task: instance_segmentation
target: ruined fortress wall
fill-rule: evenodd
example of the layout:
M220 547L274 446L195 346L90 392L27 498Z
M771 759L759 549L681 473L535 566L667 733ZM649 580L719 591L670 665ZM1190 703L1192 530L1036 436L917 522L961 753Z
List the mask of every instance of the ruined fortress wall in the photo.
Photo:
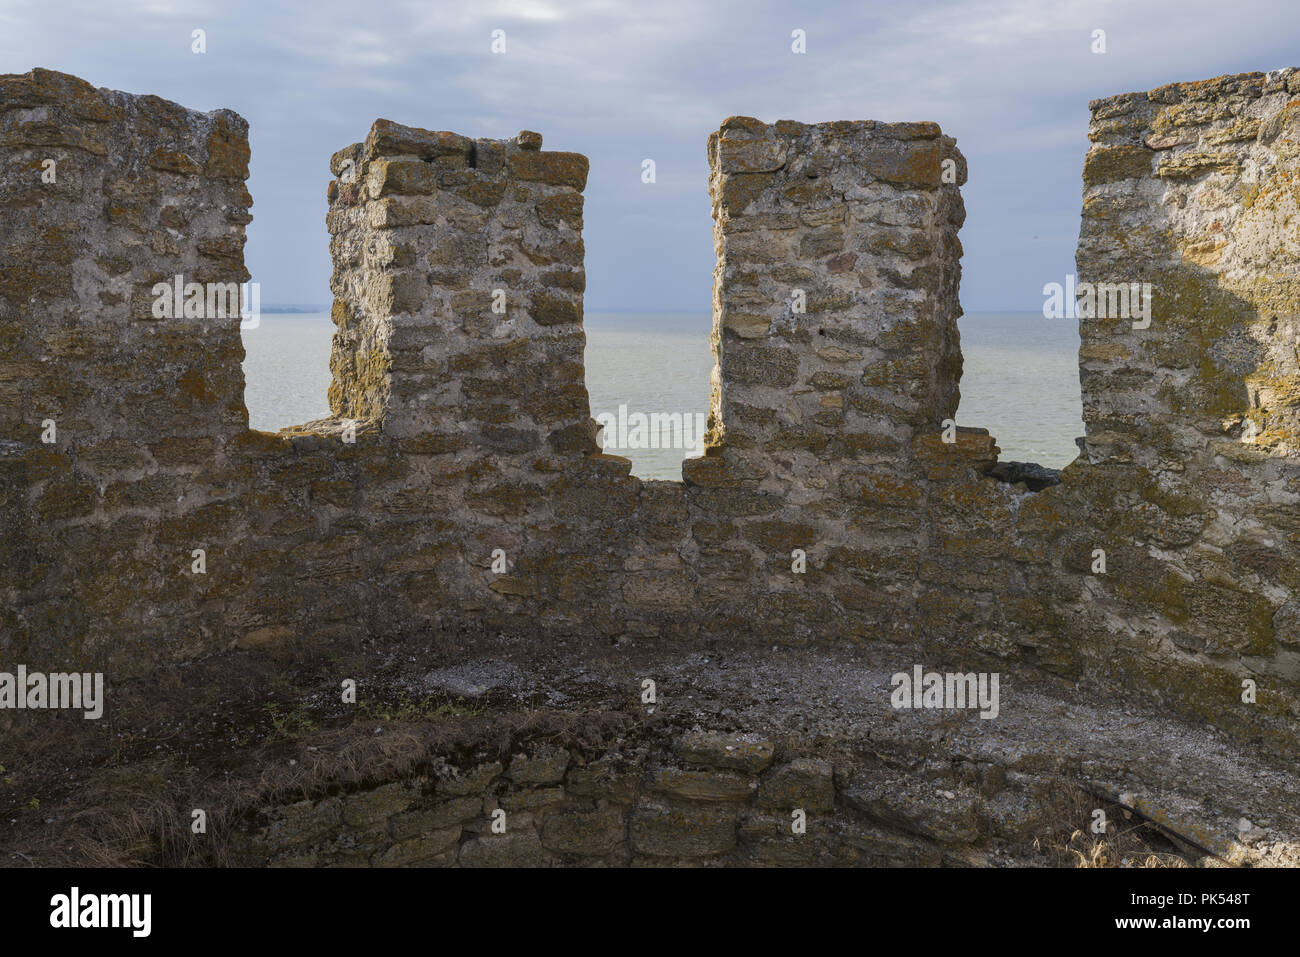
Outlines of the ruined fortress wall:
M250 197L244 185L249 157L246 121L227 110L201 114L158 99L97 90L75 78L40 70L0 79L1 202L6 213L0 236L0 435L6 480L2 631L27 633L45 657L77 659L108 617L115 631L134 630L154 641L161 637L154 623L176 598L177 577L170 572L188 565L189 543L175 540L167 516L243 491L221 487L230 444L246 431L237 294L226 316L158 315L154 284L221 283L225 292L248 279L242 254Z
M1300 238L1295 229L1300 131L1300 82L1290 70L1163 87L1146 94L1130 94L1094 101L1084 176L1084 213L1078 255L1081 282L1150 286L1150 325L1114 313L1082 317L1082 383L1090 460L1128 460L1158 469L1172 460L1202 464L1222 447L1233 460L1262 460L1268 454L1294 452L1297 447L1297 273L1300 269Z
M992 822L975 803L965 799L945 817L933 816L923 822L885 812L883 797L901 784L815 755L777 755L774 743L759 736L687 733L664 747L648 735L585 762L553 744L462 770L441 761L422 774L360 790L263 808L230 837L234 860L245 866L503 867L516 866L968 866L982 859L972 845L986 834L1012 841L1034 828L1028 814ZM863 820L864 813L908 825L899 833ZM812 822L807 835L792 833L792 813ZM493 832L494 815L506 830Z
M964 158L934 124L855 122L810 125L733 117L709 141L716 251L713 343L716 361L711 402L711 445L703 459L686 463L687 483L728 481L757 499L754 510L736 510L736 541L716 544L749 553L773 600L769 615L798 635L829 626L851 637L910 619L916 594L914 583L927 536L923 475L913 455L913 442L920 434L935 434L956 409L961 362L956 328L960 245L955 235L965 216L958 189L966 174ZM810 570L792 576L791 556L796 548L806 554ZM729 499L713 506L728 513L736 504Z
M379 605L384 632L423 627L575 628L584 619L591 628L618 629L609 617L621 559L610 554L638 536L624 529L635 509L635 488L626 460L600 456L584 378L582 205L588 160L576 154L541 150L541 135L526 132L509 142L430 132L380 120L366 139L332 158L338 179L330 184L335 333L331 405L339 420L359 418L369 474L357 490L356 508L368 516L369 563L391 584Z
M374 419L392 438L441 438L445 449L475 447L485 455L517 458L560 457L596 452L583 373L582 293L585 287L581 230L587 159L576 154L541 151L541 136L527 133L512 143L417 130L380 120L364 142L334 155L333 168L346 179L331 184L329 223L334 254L337 333L332 361L331 408L336 416Z
M1118 652L1158 686L1200 692L1208 710L1244 710L1230 695L1246 677L1259 682L1264 693L1290 699L1300 671L1296 626L1298 478L1295 421L1300 293L1300 234L1296 230L1300 175L1300 74L1288 70L1180 84L1093 101L1078 263L1080 283L1149 284L1150 317L1116 315L1114 308L1081 315L1080 373L1086 427L1085 466L1077 465L1079 506L1095 543L1108 551L1108 573L1093 580L1093 614L1109 617Z
M811 126L785 121L770 126L744 118L731 118L709 140L717 252L714 343L717 361L712 416L729 450L740 453L787 491L796 483L834 494L841 492L833 467L859 462L894 468L908 459L912 439L921 431L935 430L956 411L961 364L957 332L960 245L955 235L965 216L958 188L966 176L964 158L933 123L836 123Z
M108 668L110 681L229 648L291 656L312 643L342 649L366 640L473 629L520 634L542 644L571 634L617 641L891 642L905 666L946 661L964 670L985 656L1031 663L1067 678L1144 691L1231 730L1292 729L1296 706L1294 464L1282 427L1286 372L1283 342L1252 353L1245 344L1295 318L1285 268L1202 278L1203 299L1156 296L1150 334L1082 324L1087 449L1054 486L1036 493L986 477L998 450L985 430L943 428L955 411L961 360L956 330L964 161L933 124L775 123L732 117L709 142L719 263L715 288L715 383L707 454L684 463L682 483L636 480L626 459L597 453L582 366L582 156L541 150L536 133L508 141L475 140L378 121L364 141L334 155L329 190L335 334L330 419L271 434L247 430L238 390L238 321L162 323L135 310L160 275L234 276L247 211L242 120L92 89L60 75L39 73L0 82L0 119L16 129L38 95L69 115L103 109L102 135L132 144L111 157L152 156L181 171L124 177L139 211L140 239L106 231L92 256L128 263L130 282L88 269L45 289L12 252L0 281L6 328L0 388L78 395L89 425L59 428L58 445L42 444L31 398L7 427L0 459L5 662ZM1290 123L1277 77L1251 76L1095 104L1093 139L1120 136L1125 176L1086 186L1080 276L1141 280L1165 217L1179 208L1145 130L1157 128L1159 96L1201 98L1213 113L1238 102L1260 120L1253 151L1267 134L1276 173L1252 199L1284 212ZM91 187L75 212L55 202L5 205L6 228L38 248L62 230L108 230L121 200ZM1211 398L1260 368L1258 393L1210 444ZM4 191L31 190L33 147L5 136ZM1201 309L1227 286L1271 313L1266 321ZM56 124L72 164L108 162L72 121ZM1242 235L1250 250L1287 234L1278 211ZM1259 705L1240 706L1242 678L1260 680ZM1102 236L1121 219L1147 246ZM1145 393L1133 358L1160 370ZM57 350L78 329L100 345ZM171 117L170 125L142 126L141 115ZM191 569L196 548L206 550L206 571ZM1089 181L1110 161L1088 159Z

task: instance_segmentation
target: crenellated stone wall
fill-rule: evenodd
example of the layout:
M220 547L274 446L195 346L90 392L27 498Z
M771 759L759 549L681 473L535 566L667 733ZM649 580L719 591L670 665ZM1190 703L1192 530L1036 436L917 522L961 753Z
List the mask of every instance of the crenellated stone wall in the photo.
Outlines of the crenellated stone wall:
M1234 733L1294 741L1300 676L1295 459L1291 427L1296 376L1296 72L1250 74L1094 102L1079 258L1080 280L1153 284L1151 325L1085 317L1081 364L1088 434L1084 454L1043 491L995 480L996 441L980 428L953 429L961 365L957 329L965 160L933 123L793 123L730 118L709 141L716 249L713 398L707 454L684 463L682 483L634 479L627 460L599 453L584 382L582 199L587 160L542 149L538 134L484 141L377 120L364 141L334 154L329 191L335 325L329 419L270 434L246 429L238 316L156 320L146 306L159 278L242 281L247 129L232 113L197 114L156 99L95 90L71 77L39 71L0 79L0 197L4 197L0 443L0 665L107 670L109 683L229 650L292 656L308 648L475 632L517 634L541 646L574 635L622 644L705 647L717 639L767 645L867 643L897 647L901 662L1004 660L1105 689L1135 690ZM45 156L58 160L58 182L40 182ZM1258 682L1258 701L1242 702L1242 679Z

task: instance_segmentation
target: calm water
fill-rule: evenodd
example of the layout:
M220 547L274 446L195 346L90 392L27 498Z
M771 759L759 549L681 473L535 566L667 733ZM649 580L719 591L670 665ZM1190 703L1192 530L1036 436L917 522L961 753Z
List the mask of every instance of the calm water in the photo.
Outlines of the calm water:
M987 428L998 440L1003 460L1031 461L1056 468L1069 463L1078 452L1073 439L1083 434L1077 367L1078 333L1073 321L1044 319L1040 314L974 313L960 319L964 369L957 423ZM593 417L606 413L617 418L620 404L628 408L624 418L638 410L707 415L712 358L708 342L709 315L589 313L585 318L587 379ZM269 431L328 416L329 357L333 326L326 313L299 315L264 314L259 328L244 330L246 395L251 427ZM680 460L699 452L675 448L610 449L633 460L635 474L648 478L680 479ZM635 436L635 421L630 422L629 436Z

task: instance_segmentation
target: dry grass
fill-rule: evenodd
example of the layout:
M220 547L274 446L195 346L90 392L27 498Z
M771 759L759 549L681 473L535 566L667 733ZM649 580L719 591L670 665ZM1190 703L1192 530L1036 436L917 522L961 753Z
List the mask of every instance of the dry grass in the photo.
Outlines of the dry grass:
M1072 783L1061 779L1049 792L1052 826L1048 837L1035 839L1034 847L1050 866L1080 868L1183 868L1196 866L1198 860L1181 850L1160 830L1119 805L1101 799ZM1099 809L1104 812L1106 821L1105 834L1093 833L1094 812Z

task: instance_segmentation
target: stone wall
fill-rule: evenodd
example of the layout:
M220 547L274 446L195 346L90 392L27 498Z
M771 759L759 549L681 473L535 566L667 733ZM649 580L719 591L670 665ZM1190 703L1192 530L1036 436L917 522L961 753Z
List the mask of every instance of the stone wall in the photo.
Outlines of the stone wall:
M625 865L632 863L719 863L798 864L858 862L870 842L863 832L856 847L835 817L836 789L830 762L801 756L774 765L774 744L756 735L687 734L662 752L645 744L619 747L588 761L561 747L542 748L460 769L443 762L420 775L374 787L266 808L232 842L245 862L257 866L470 866ZM917 840L900 839L892 847L899 863L938 863L939 853ZM794 831L795 809L814 819L812 839Z
M1150 318L1103 315L1081 317L1080 373L1087 436L1076 482L1094 546L1108 549L1106 588L1089 591L1095 614L1124 624L1115 630L1158 685L1196 687L1222 711L1221 702L1247 678L1292 701L1300 663L1295 600L1300 472L1297 468L1295 418L1300 295L1300 239L1294 218L1300 199L1300 73L1288 70L1180 84L1094 101L1084 176L1084 211L1077 259L1081 282L1149 285Z
M957 332L960 244L955 236L965 216L958 188L966 177L965 160L934 123L832 123L816 125L731 118L708 140L718 265L715 272L711 429L706 456L685 463L688 502L727 521L709 525L701 550L749 557L749 567L736 567L738 581L762 574L771 609L799 638L837 627L821 616L829 611L847 638L894 626L909 617L916 594L913 582L926 541L924 515L925 475L913 449L918 437L935 435L956 410L961 362ZM805 552L810 571L791 574L793 550ZM719 488L717 497L691 488Z
M972 763L951 785L970 792L942 807L908 806L890 782L818 756L776 756L776 744L757 735L695 732L664 740L625 742L589 759L561 747L537 748L463 768L437 761L422 773L384 784L264 807L244 819L229 841L236 860L246 866L503 867L526 866L966 866L985 860L991 844L1013 840L1043 821L1027 800L1024 813L991 823L978 794L1028 790ZM1001 804L1018 804L1005 792Z
M158 659L161 644L191 655L211 646L212 634L204 634L203 589L184 577L191 548L219 546L193 526L196 515L232 500L246 506L247 478L229 475L241 439L248 434L237 296L226 318L157 317L155 283L240 284L249 278L243 262L244 229L249 220L247 123L231 111L195 112L153 97L98 90L70 76L40 70L0 79L0 199L5 209L0 252L0 448L4 474L0 600L0 657L5 661L103 661L124 657L146 667Z
M72 78L42 71L0 80L6 258L0 284L4 404L0 662L109 671L109 684L176 661L238 649L286 654L377 639L483 631L517 634L542 645L574 634L619 643L891 644L903 669L922 659L1014 661L1104 689L1133 689L1236 733L1294 740L1297 694L1295 474L1291 435L1296 245L1286 214L1295 202L1295 71L1186 85L1094 102L1079 264L1081 278L1155 284L1150 328L1084 319L1081 364L1088 432L1084 454L1042 492L994 480L995 440L982 430L944 428L956 409L961 360L956 327L964 160L933 124L725 122L709 142L717 259L714 336L716 366L707 454L684 463L682 483L634 479L627 460L598 453L583 373L581 213L586 159L542 150L539 135L481 141L377 121L364 141L334 155L329 191L335 334L330 419L271 434L248 430L240 393L238 317L160 322L142 310L154 281L176 274L242 279L241 236L247 217L245 124L231 113L197 114L152 98L97 91ZM61 158L58 183L40 183L40 158ZM1241 702L1242 678L1259 682L1258 702ZM59 426L54 444L40 440L45 418Z

